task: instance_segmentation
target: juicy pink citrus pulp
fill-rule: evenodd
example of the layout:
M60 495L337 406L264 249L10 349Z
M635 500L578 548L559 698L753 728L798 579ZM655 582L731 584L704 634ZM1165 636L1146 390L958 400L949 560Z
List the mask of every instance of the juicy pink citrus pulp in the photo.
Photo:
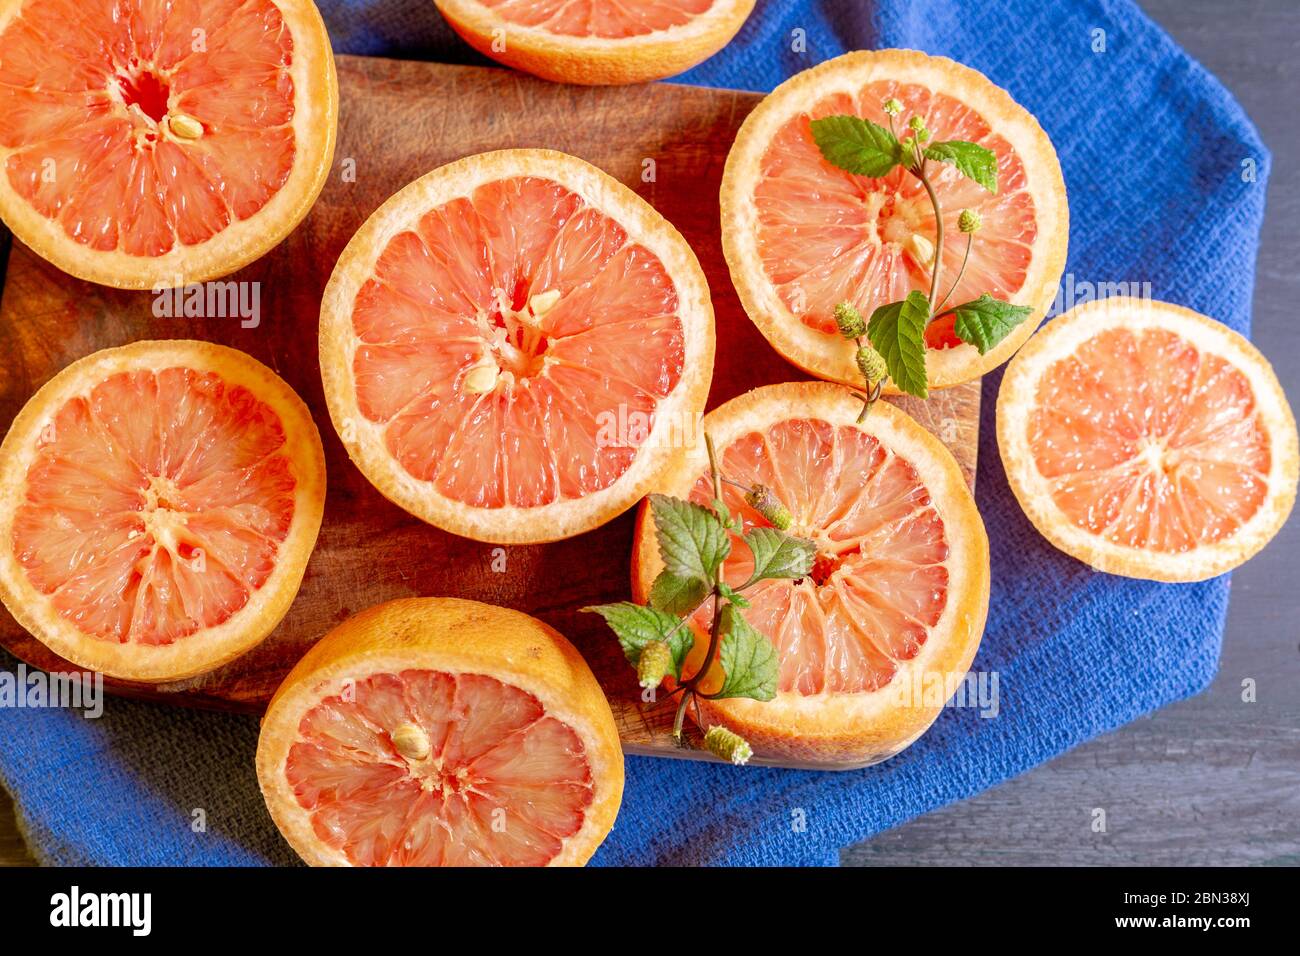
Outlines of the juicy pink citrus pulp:
M84 633L106 641L164 645L228 620L270 576L293 518L295 478L285 451L285 434L278 415L243 386L230 386L214 373L170 367L157 372L117 373L63 406L44 431L26 478L25 498L16 510L11 547L35 589L50 597L56 611Z
M461 865L544 865L560 853L564 839L578 832L593 798L593 780L582 742L568 725L546 714L535 696L488 676L416 669L372 675L358 682L350 699L332 695L304 714L284 768L297 802L309 813L315 833L326 844L342 851L354 865L456 866ZM402 727L418 729L428 748L421 756L405 757L392 737Z
M825 160L812 137L810 121L830 115L854 115L888 126L882 104L892 96L904 103L907 116L921 115L936 139L972 141L988 148L997 156L999 192L993 195L946 164L930 163L930 176L945 218L943 273L949 283L958 273L967 244L956 223L962 208L974 209L983 219L963 277L949 300L955 305L987 293L1007 300L1024 285L1037 231L1034 201L1029 193L1022 160L976 111L953 98L914 84L880 81L866 85L855 97L845 93L825 97L807 112L788 121L773 137L763 156L759 181L754 192L757 214L757 243L763 269L785 305L809 327L834 334L833 306L847 298L866 316L878 306L904 298L911 289L929 293L932 263L912 245L914 235L932 245L936 233L933 209L920 181L899 167L881 179L852 175ZM925 334L932 349L958 345L951 315L931 323Z
M534 507L583 496L610 486L633 462L638 441L649 433L657 404L672 392L683 372L685 343L677 292L660 259L632 241L616 222L552 180L517 176L492 182L424 214L415 227L390 240L355 299L351 323L360 342L353 360L358 405L365 418L383 425L386 448L408 473L450 498L476 507ZM485 369L490 377L487 386L470 387Z
M68 236L99 251L118 250L134 256L157 257L180 245L196 246L261 209L287 181L294 159L294 87L290 75L293 40L277 6L270 0L28 0L0 34L0 146L13 150L3 170L11 187L41 215L58 222ZM181 137L169 123L180 114L200 123L198 138Z
M481 0L485 5L509 22L544 30L553 34L611 39L639 36L680 26L709 10L715 0L640 0L631 4L624 0Z
M1041 379L1029 421L1029 445L1039 472L1051 482L1051 497L1073 523L1120 545L1176 553L1228 537L1258 511L1267 496L1271 456L1269 434L1261 423L1252 387L1243 373L1216 355L1204 354L1182 336L1160 329L1140 331L1104 330L1080 346L1072 356L1051 364Z
M859 429L816 420L790 419L740 437L721 452L720 468L729 478L745 485L760 483L773 491L792 512L791 533L813 538L820 549L811 575L798 581L766 580L744 592L752 607L744 612L748 622L772 640L780 656L779 690L804 694L868 692L889 684L900 662L916 656L940 618L948 599L947 543L945 529L914 466ZM723 567L727 582L737 588L751 575L754 557L740 535L731 534L732 550ZM744 501L744 492L724 484L724 503L749 528L769 524ZM691 499L706 505L713 497L711 478L705 473L693 487ZM693 622L705 641L712 608L706 601Z

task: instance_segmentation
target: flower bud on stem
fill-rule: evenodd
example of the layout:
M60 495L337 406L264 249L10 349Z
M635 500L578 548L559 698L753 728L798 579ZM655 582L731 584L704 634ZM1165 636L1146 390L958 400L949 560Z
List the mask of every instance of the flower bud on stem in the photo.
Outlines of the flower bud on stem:
M788 529L792 522L792 517L788 509L770 489L760 484L755 484L744 496L746 503L779 530L784 531Z
M711 725L704 736L704 743L707 750L715 755L736 765L744 765L752 756L752 749L749 743L738 734L720 725Z
M638 660L637 671L640 686L644 688L657 688L673 671L673 661L671 649L665 641L657 640L648 642L643 648Z

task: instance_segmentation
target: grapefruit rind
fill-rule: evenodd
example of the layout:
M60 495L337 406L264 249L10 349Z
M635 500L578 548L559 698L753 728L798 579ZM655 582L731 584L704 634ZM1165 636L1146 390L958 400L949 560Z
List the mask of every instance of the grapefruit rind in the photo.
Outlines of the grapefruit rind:
M319 349L324 390L334 424L351 459L384 496L420 519L461 536L492 543L535 543L564 539L600 525L631 507L679 466L686 452L672 435L689 433L703 409L711 382L715 342L712 305L707 281L692 250L675 228L635 193L595 167L575 157L551 150L525 149L483 153L445 165L412 182L391 197L364 223L343 251L322 297ZM413 477L385 448L382 425L369 420L359 409L353 361L358 344L351 318L357 292L373 273L378 259L394 236L413 227L422 214L490 182L520 175L555 181L618 223L627 232L628 242L642 245L660 259L675 284L685 344L682 376L670 394L656 406L654 423L631 465L609 486L579 498L563 499L541 507L476 507L443 495L432 484Z
M680 74L717 53L736 35L754 7L754 0L718 0L706 11L682 25L644 35L613 39L563 35L509 21L495 10L475 0L433 0L452 28L472 47L489 58L547 80L584 85L620 85L647 82Z
M370 675L414 668L488 676L528 692L541 703L546 714L569 726L582 740L596 790L581 827L548 866L582 865L590 858L614 824L621 801L624 779L623 757L613 715L594 675L576 649L556 630L522 612L455 598L416 598L391 601L359 612L321 638L288 674L270 702L261 727L256 759L258 777L270 814L292 848L311 866L349 866L345 853L324 844L314 833L309 813L299 805L284 771L302 716L323 699L341 693L345 681L360 682Z
M888 80L916 83L972 106L997 133L1006 139L1023 161L1028 190L1035 200L1038 231L1030 268L1021 289L1010 298L1013 304L1031 307L1032 314L984 356L970 343L926 352L929 388L951 387L979 376L1006 361L1033 334L1053 302L1065 263L1069 228L1069 214L1063 177L1054 147L1034 116L979 72L947 58L904 49L850 52L805 71L782 83L753 110L741 126L727 160L721 186L721 229L723 250L736 290L746 312L776 349L794 365L819 378L860 386L862 376L855 363L854 349L839 336L826 334L807 326L784 304L759 265L757 208L752 196L765 150L781 127L817 102L836 93L855 94L870 82ZM885 392L899 394L891 380Z
M1294 415L1270 364L1247 339L1220 322L1178 305L1129 297L1114 297L1085 303L1056 318L1010 362L1000 387L997 406L997 433L1000 453L1009 483L1028 519L1055 547L1099 571L1130 577L1168 582L1202 581L1233 569L1260 551L1285 523L1294 504L1300 467L1300 449ZM1247 378L1272 445L1265 500L1259 510L1229 537L1182 552L1166 552L1130 547L1109 541L1073 524L1054 501L1030 451L1027 426L1040 377L1054 362L1072 355L1084 343L1109 328L1168 330L1189 341L1198 351L1223 358Z
M916 468L944 525L948 547L949 590L946 606L918 655L900 663L890 684L871 692L802 694L784 690L768 703L749 699L700 700L704 727L719 722L742 734L752 744L758 762L835 769L854 769L878 763L902 751L926 731L943 708L917 692L912 698L895 697L901 689L923 687L928 675L959 678L967 672L979 646L987 615L990 583L988 538L969 489L952 452L905 413L886 402L877 403L864 423L857 424L862 402L843 386L806 382L764 386L737 397L707 414L704 424L720 453L737 438L785 419L806 418L862 429ZM632 562L632 588L635 601L646 603L653 580L663 568L648 507L643 504L638 518ZM687 498L697 476L708 468L707 451L694 454L669 494Z
M296 596L319 531L325 500L325 461L319 434L308 410L294 391L269 368L242 352L212 343L184 340L140 342L97 352L68 366L38 390L14 420L0 448L0 488L5 492L0 509L0 541L12 543L16 510L24 498L25 480L37 451L39 437L66 402L89 391L96 384L117 373L184 367L217 373L227 384L244 386L278 415L285 431L285 452L293 463L296 482L294 511L289 530L278 549L275 568L242 608L221 624L164 645L119 644L87 635L51 608L49 598L33 586L10 545L0 549L0 598L19 624L54 652L76 665L121 679L145 682L175 681L205 673L244 654L271 633L285 615Z
M291 233L312 208L330 172L337 134L338 92L335 63L324 21L312 0L273 0L292 29L294 52L290 74L295 88L294 113L295 160L288 179L263 207L247 219L235 221L212 238L194 247L178 243L164 255L150 258L128 254L120 250L96 251L69 237L59 223L40 214L0 174L0 217L16 237L42 258L76 278L122 289L165 289L226 276L261 257ZM19 11L24 0L0 0L0 32ZM12 151L0 147L0 169Z

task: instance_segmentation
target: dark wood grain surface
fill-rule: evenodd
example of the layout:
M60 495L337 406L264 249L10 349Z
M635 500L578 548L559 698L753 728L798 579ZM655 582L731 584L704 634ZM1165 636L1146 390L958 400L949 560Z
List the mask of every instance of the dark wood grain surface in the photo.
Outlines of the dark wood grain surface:
M806 378L769 347L739 307L721 254L717 200L722 168L739 124L761 97L755 94L663 84L648 87L580 88L560 86L507 70L341 56L338 62L341 102L336 167L342 172L355 159L355 176L333 175L307 219L282 245L232 278L261 284L261 317L255 328L230 318L171 319L154 316L152 293L112 290L68 277L17 243L10 256L0 308L0 347L10 359L0 367L0 422L10 421L36 388L73 360L98 349L148 338L190 337L217 341L245 350L278 371L310 405L325 443L329 483L323 529L297 598L279 628L258 647L232 663L198 678L160 686L107 681L110 691L164 702L258 712L293 665L324 632L359 610L387 600L418 595L454 595L524 610L546 620L576 643L604 685L627 751L681 757L671 737L674 703L642 704L632 671L604 622L581 607L628 598L633 513L577 538L550 544L497 549L434 529L384 499L349 461L324 405L315 345L320 295L339 253L367 216L394 192L426 171L466 155L508 147L546 146L583 157L635 189L680 229L699 257L712 288L720 347L710 399L713 406L762 384ZM980 389L975 382L922 400L897 401L950 445L969 481L974 477ZM19 657L46 670L70 667L0 611L0 643Z
M1235 573L1219 676L1206 692L1093 741L1033 771L970 800L936 812L842 852L845 865L1109 865L1300 865L1300 597L1296 567L1300 564L1300 518L1294 517L1267 549ZM1140 0L1141 7L1230 89L1255 122L1274 157L1256 281L1253 340L1271 361L1294 406L1300 403L1300 326L1295 313L1300 297L1300 185L1300 126L1295 121L1295 104L1300 98L1300 4L1293 0ZM1093 807L1108 808L1108 833L1093 834L1090 825ZM1257 681L1258 703L1242 702L1242 680Z

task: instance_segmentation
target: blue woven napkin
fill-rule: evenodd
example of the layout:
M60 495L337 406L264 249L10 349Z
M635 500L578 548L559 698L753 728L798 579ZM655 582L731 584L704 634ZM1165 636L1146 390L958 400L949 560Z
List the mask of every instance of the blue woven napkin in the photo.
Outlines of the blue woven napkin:
M840 848L947 803L967 797L1208 684L1216 669L1228 596L1228 579L1175 587L1102 575L1057 552L1027 523L1009 490L999 459L992 416L1001 375L986 376L977 499L991 538L993 587L987 631L974 668L999 674L1000 708L997 719L982 719L975 708L947 709L917 745L884 765L849 773L796 772L628 757L626 794L616 827L594 860L603 864L828 864ZM1252 124L1227 91L1127 0L1004 0L994 3L947 0L763 0L732 45L681 78L685 82L765 91L799 70L848 50L906 46L954 58L982 71L1038 117L1058 148L1071 201L1070 274L1077 292L1085 282L1150 282L1153 295L1214 315L1241 332L1247 331L1269 156ZM34 852L46 862L103 864L278 863L294 859L265 814L253 771L256 720L114 700L99 721L61 710L0 709L0 775L17 802ZM324 1L321 5L338 51L485 63L450 33L429 0ZM1255 182L1243 181L1244 160L1255 160ZM207 828L194 832L196 809L203 810ZM803 53L790 41L802 29Z

